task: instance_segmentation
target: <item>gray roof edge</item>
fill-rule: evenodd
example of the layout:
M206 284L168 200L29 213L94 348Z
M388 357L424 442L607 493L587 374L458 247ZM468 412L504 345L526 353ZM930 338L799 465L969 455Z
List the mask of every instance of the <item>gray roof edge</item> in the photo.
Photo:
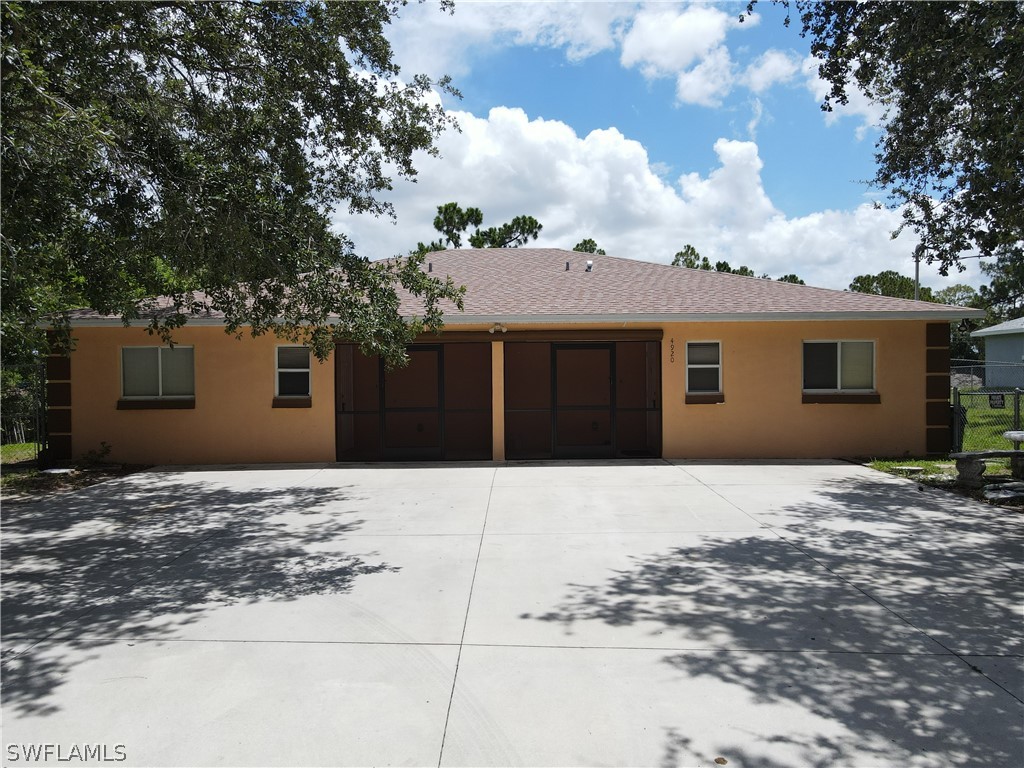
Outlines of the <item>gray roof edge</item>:
M1008 321L996 325L974 331L970 335L973 337L983 337L1024 333L1024 318Z
M98 316L83 318L76 318L72 316L69 323L72 328L79 327L149 327L152 321L150 318L142 318L131 320L126 324L120 317ZM206 317L189 317L185 326L225 326L224 318ZM40 322L38 326L44 328L51 328L53 323Z
M575 315L523 315L505 314L471 315L464 314L445 316L445 325L456 325L488 323L545 324L584 324L708 322L827 321L918 320L954 321L970 317L984 317L984 311L949 307L949 310L921 311L859 311L715 313L655 313Z
M999 330L979 329L981 330L971 332L971 337L981 337L981 338L1005 335L1020 334L1024 334L1024 328L1012 328L1008 329Z
M462 325L496 323L535 324L595 324L715 322L846 321L899 320L924 320L951 321L974 317L984 317L984 312L980 310L959 309L951 307L947 310L919 311L859 311L716 313L644 313L583 315L579 314L524 315L504 314L471 315L454 313L444 315L445 325ZM121 318L111 317L72 318L71 327L126 327ZM225 325L223 318L189 318L185 326L204 327ZM145 319L129 321L128 327L147 327L150 321Z

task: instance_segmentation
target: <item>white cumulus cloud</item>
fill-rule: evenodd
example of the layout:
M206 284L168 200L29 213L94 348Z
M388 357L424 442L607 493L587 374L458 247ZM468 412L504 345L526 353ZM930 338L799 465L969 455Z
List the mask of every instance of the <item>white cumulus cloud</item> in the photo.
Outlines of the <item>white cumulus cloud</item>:
M404 73L425 73L435 78L446 73L458 79L469 72L475 57L513 46L535 46L564 49L569 61L578 61L617 46L623 23L636 12L635 4L616 2L559 3L549 2L458 2L452 14L441 11L435 2L405 6L386 32Z
M749 89L757 93L762 93L778 83L786 83L792 80L801 70L802 60L794 54L774 49L770 49L764 52L748 65L743 76L743 80Z
M734 79L733 66L728 50L724 46L713 49L696 67L678 74L676 85L676 95L679 102L710 107L719 106L732 87Z
M863 139L869 130L880 127L885 118L885 105L870 99L852 83L847 86L848 104L835 104L832 111L824 113L826 125L832 125L842 118L849 117L861 120L856 132L857 139ZM822 102L831 89L831 84L819 76L818 71L821 62L816 57L807 56L801 66L806 87L818 102Z
M629 29L622 41L621 62L625 67L638 67L650 78L674 75L700 61L724 42L730 23L730 16L717 8L696 5L687 7L680 11L673 8L654 8L642 10L635 16Z
M391 197L399 221L338 213L335 225L352 238L359 253L375 259L402 253L436 236L431 224L438 205L450 201L482 208L485 226L498 224L520 214L534 215L544 226L538 246L568 248L590 236L611 255L668 263L683 244L691 244L712 261L724 260L775 276L795 272L810 284L844 289L856 275L892 269L912 275L912 232L892 241L889 234L900 223L899 213L864 203L851 210L828 210L790 217L774 205L762 181L763 162L755 142L720 139L713 143L718 165L708 173L686 172L673 183L665 180L641 144L612 127L581 136L559 120L530 119L522 109L499 107L482 117L456 112L463 132L445 134L440 143L442 158L418 157L418 183L398 183ZM956 282L979 282L974 264L969 273L941 280L927 267L922 268L923 283L940 287Z
M637 68L649 79L671 77L676 79L676 96L679 103L712 107L720 105L723 99L732 89L736 80L735 66L726 43L728 33L734 29L755 26L759 17L753 16L741 25L737 15L708 5L692 4L681 8L654 6L642 9L633 17L622 39L620 61L625 68Z

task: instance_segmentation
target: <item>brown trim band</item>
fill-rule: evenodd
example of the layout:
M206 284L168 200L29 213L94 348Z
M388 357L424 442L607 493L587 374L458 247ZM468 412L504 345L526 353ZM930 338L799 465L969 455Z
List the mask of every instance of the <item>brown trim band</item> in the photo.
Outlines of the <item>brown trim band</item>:
M71 367L70 358L66 356L51 355L46 358L46 379L49 381L70 381L71 377Z
M607 330L562 330L512 331L491 333L487 331L445 331L438 335L432 334L422 334L416 339L416 343L482 342L498 341L537 342L608 341L662 341L664 334L663 329L611 329Z
M802 398L802 403L807 404L880 404L880 394L876 393L853 394L845 393L803 393Z
M949 453L952 447L951 432L949 426L939 427L932 427L930 426L926 428L926 451L928 454L945 455Z
M311 397L274 397L272 403L272 408L312 408L312 401Z
M48 406L71 406L71 384L68 382L56 382L48 381L46 385L46 401Z
M46 427L48 435L63 434L70 434L72 430L71 414L72 412L70 408L48 408L46 412Z
M195 409L195 398L189 398L187 399L121 399L117 401L117 410L152 410L175 409Z
M926 326L926 347L950 347L950 323L946 322L944 323L928 323Z
M47 460L54 462L70 461L72 457L72 436L69 434L47 436Z
M926 350L926 374L948 374L950 370L950 352L949 348L935 348Z
M950 394L950 376L948 371L942 374L926 374L926 392L925 397L929 400L939 400L948 401Z
M951 405L946 401L933 401L925 403L926 411L926 426L931 427L943 427L948 428L951 420Z
M717 404L725 402L724 393L695 394L687 393L685 396L685 404Z

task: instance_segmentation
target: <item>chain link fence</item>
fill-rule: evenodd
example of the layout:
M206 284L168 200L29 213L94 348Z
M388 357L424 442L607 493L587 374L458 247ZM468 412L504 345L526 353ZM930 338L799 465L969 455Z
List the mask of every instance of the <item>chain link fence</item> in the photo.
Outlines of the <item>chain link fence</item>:
M953 451L973 451L993 449L1009 449L1012 445L1002 436L1005 431L1022 429L1021 423L1022 393L1024 389L1024 363L961 360L953 359L950 369L952 392L952 435Z
M976 361L953 359L950 366L951 385L963 391L980 390L991 390L1005 391L1019 388L1024 389L1024 363Z
M4 446L25 446L20 455L28 454L37 458L45 440L45 366L41 364L19 366L5 366L0 373L0 440Z
M953 451L976 451L994 449L1005 450L1012 446L1002 435L1009 430L1021 431L1021 414L1024 389L993 389L963 391L954 386L952 399L953 409ZM1014 443L1012 447L1019 450L1020 444Z

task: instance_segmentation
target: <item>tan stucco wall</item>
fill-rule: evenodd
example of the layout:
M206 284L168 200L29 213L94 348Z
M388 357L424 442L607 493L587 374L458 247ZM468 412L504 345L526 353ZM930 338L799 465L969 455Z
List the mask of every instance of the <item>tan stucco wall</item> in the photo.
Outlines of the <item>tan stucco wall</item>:
M925 321L854 322L700 323L666 325L662 348L663 384L663 454L665 458L822 458L846 456L925 455ZM802 341L807 340L845 340L875 340L876 384L881 404L802 404ZM722 346L724 404L685 404L685 345L687 341L720 341Z
M665 325L662 346L663 454L664 458L818 458L878 455L925 455L925 321L868 321L864 322L691 323ZM117 411L120 388L120 347L127 345L153 345L158 342L141 328L76 328L77 348L72 354L72 426L75 457L106 442L112 446L110 460L146 463L318 462L335 460L333 361L312 366L312 408L274 409L274 348L280 341L272 337L234 339L218 327L187 327L175 333L177 343L195 346L196 409ZM860 339L876 342L876 382L881 404L802 404L801 398L802 341ZM724 404L685 404L685 346L687 341L719 341L722 345ZM497 348L492 355L495 458L500 460L504 448L502 356ZM624 328L619 326L575 325L571 329ZM551 326L516 327L510 330L551 330ZM481 329L449 326L454 331Z
M92 328L75 328L76 348L71 354L72 380L72 448L75 458L105 442L112 446L108 460L141 463L311 462L335 461L333 360L320 365L313 358L311 374L312 408L271 408L275 392L275 346L285 342L270 336L235 338L219 327L187 327L174 332L175 343L194 346L196 399L194 410L116 410L120 392L120 347L158 345L160 341L140 328Z

